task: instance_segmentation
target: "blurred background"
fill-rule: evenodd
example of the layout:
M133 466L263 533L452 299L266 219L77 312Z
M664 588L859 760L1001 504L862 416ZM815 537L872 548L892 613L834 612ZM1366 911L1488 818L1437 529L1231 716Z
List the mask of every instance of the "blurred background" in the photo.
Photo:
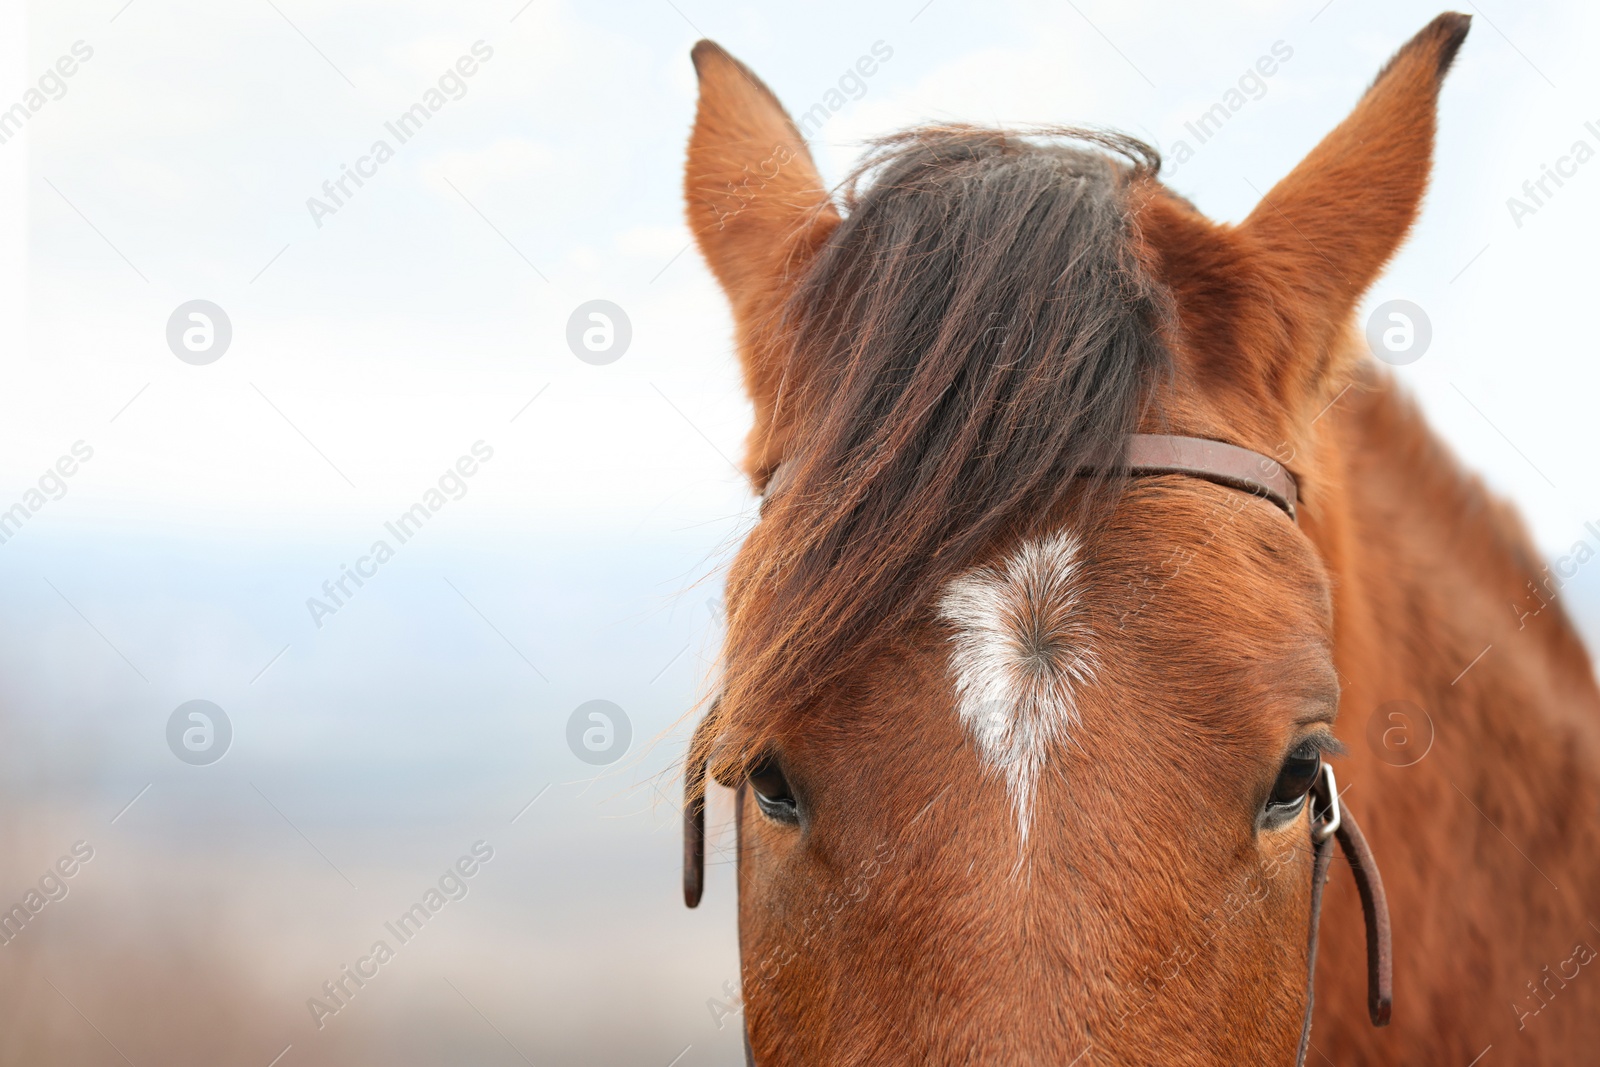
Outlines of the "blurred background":
M721 569L755 512L734 464L749 417L731 353L729 316L682 223L679 170L696 92L688 48L708 35L750 64L809 125L825 177L842 178L865 138L925 119L1113 125L1166 150L1169 183L1216 219L1237 220L1347 111L1390 53L1441 9L1411 0L1240 0L1211 4L941 0L823 3L285 0L58 0L0 7L0 610L0 908L25 913L0 930L0 1064L702 1065L740 1063L733 887L722 825L701 910L680 904L677 760L714 669ZM1408 300L1428 334L1396 369L1443 435L1521 510L1550 558L1600 542L1597 466L1594 236L1600 219L1600 85L1593 4L1493 2L1483 6L1444 93L1434 187L1415 237L1362 312ZM1600 567L1579 569L1558 596L1600 646ZM419 902L427 922L390 931Z

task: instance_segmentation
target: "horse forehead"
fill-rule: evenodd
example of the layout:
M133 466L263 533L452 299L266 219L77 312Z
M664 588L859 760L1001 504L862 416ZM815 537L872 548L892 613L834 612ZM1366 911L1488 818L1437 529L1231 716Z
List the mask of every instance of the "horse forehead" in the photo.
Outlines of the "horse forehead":
M939 615L951 628L949 654L960 719L971 736L983 765L1005 779L1021 840L1027 840L1039 773L1054 745L1067 739L1078 720L1079 692L1094 679L1098 659L1086 605L1086 576L1080 541L1071 531L1062 531L1024 541L995 562L971 569L950 582L939 602Z

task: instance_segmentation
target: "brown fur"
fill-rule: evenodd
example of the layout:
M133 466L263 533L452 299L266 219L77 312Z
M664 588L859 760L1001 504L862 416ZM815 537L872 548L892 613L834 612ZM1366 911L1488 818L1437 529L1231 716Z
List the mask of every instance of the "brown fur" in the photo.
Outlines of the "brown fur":
M840 219L823 188L803 139L770 90L716 44L704 40L694 47L693 57L702 87L685 175L685 193L690 227L733 307L742 351L765 352L774 347L775 316L795 272L809 262ZM757 417L749 437L747 468L758 488L763 486L781 457L792 428L777 419L782 367L770 359L750 359L743 362L747 392L755 402Z
M1132 167L1085 148L1036 144L988 129L948 127L919 130L880 142L851 181L847 219L833 231L777 312L784 330L779 361L786 419L800 427L784 454L783 488L772 495L730 581L736 641L725 660L722 700L729 709L759 707L771 723L805 711L812 697L860 667L877 636L906 625L986 541L1027 513L1048 514L1081 487L1069 473L1089 466L1112 472L1114 457L1143 414L1144 399L1172 367L1159 333L1169 315L1163 296L1138 261L1126 189L1149 175L1149 149L1133 140L1066 131L1124 154ZM1101 484L1083 503L1101 500L1115 484Z
M703 88L686 183L694 232L732 300L756 418L747 465L758 487L786 457L785 488L733 568L727 658L729 688L694 753L731 784L756 753L777 754L803 805L801 828L770 822L741 791L740 924L749 1041L759 1064L1292 1063L1303 1008L1310 869L1304 815L1287 829L1259 830L1255 818L1288 749L1336 724L1350 754L1337 771L1381 864L1395 914L1396 1004L1390 1029L1368 1027L1359 905L1337 862L1324 917L1312 1064L1469 1063L1492 1043L1492 1062L1586 1063L1600 1041L1600 975L1548 978L1579 942L1600 945L1591 921L1600 887L1600 699L1587 656L1558 607L1520 624L1515 611L1538 564L1518 521L1454 464L1386 374L1359 357L1350 315L1414 222L1428 178L1438 85L1468 29L1465 16L1444 15L1404 46L1346 120L1237 227L1215 226L1157 183L1153 166L1117 164L1118 211L1101 220L1128 245L1119 287L1152 295L1126 346L1072 347L1099 317L1047 319L1067 331L1047 348L1088 368L1145 359L1118 390L1050 393L1070 376L973 343L974 321L936 307L933 334L911 347L929 361L890 373L901 342L872 293L844 292L862 199L841 223L776 99L717 47L696 47ZM1080 722L1045 765L1031 840L1020 850L1002 781L980 763L955 711L945 629L929 591L960 568L996 558L1028 533L1070 525L1084 540L1083 598L1101 672L1079 695ZM1301 481L1300 527L1262 500L1180 476L1088 486L1045 462L1089 457L1131 415L1141 430L1221 438L1280 458ZM1429 756L1410 768L1385 765L1365 740L1369 716L1395 698L1424 707L1437 733ZM1013 455L1000 447L1039 421L1016 394L1102 398L1114 411L1071 411ZM793 162L752 195L726 193L780 147ZM971 139L917 134L959 172ZM1011 456L988 483L943 457ZM1526 983L1544 983L1545 1010L1519 1021L1513 1002L1533 1007ZM845 425L887 395L880 426ZM842 336L863 323L879 331L872 347ZM893 271L850 283L893 291ZM1027 257L1021 231L1002 242Z

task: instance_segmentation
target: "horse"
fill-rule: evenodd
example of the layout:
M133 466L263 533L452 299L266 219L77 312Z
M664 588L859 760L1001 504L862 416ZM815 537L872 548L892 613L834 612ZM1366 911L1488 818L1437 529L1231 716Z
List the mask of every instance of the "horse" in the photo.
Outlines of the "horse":
M1600 925L1600 693L1583 645L1554 595L1538 554L1515 513L1459 465L1355 327L1358 305L1412 229L1430 176L1439 94L1471 20L1447 12L1401 47L1344 119L1236 225L1215 224L1159 180L1160 155L1135 139L1097 130L924 126L876 141L841 187L825 189L798 127L756 75L711 41L693 47L700 92L684 172L688 224L732 308L738 362L755 415L742 462L762 512L730 563L717 693L691 740L685 772L685 901L702 895L708 784L733 788L745 1057L751 1064L1467 1064L1591 1062L1600 1043Z

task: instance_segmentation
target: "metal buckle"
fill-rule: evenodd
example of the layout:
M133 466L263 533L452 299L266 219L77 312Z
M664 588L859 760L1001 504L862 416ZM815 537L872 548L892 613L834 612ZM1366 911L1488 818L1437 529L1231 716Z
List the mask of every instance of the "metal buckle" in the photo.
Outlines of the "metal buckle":
M1314 843L1320 844L1334 834L1341 826L1341 812L1338 796L1338 788L1333 769L1327 762L1322 762L1319 782L1326 794L1324 814L1319 818L1315 810L1318 790L1314 785L1312 792L1312 823L1311 832Z

